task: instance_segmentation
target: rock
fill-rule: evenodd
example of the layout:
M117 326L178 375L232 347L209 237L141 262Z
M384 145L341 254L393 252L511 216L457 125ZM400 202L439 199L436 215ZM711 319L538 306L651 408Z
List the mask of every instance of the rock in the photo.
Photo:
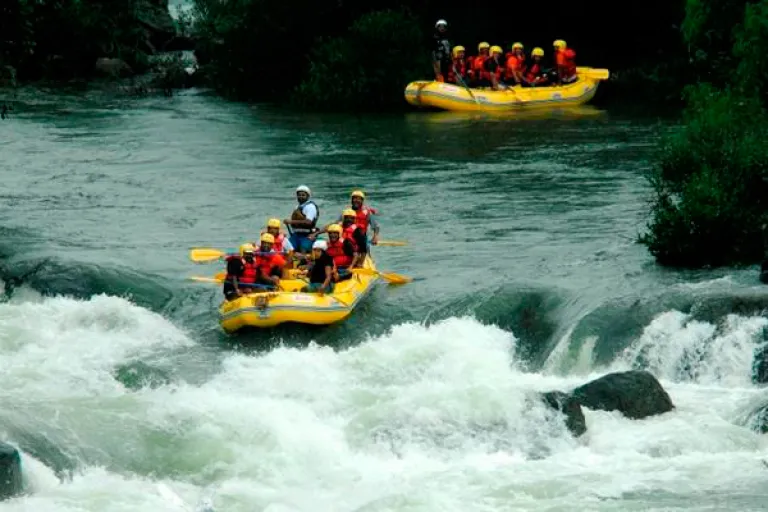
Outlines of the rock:
M575 389L571 395L583 406L591 409L611 411L617 410L627 417L633 419L640 419L650 416L664 413L674 409L674 405L669 396L655 377L647 371L634 371L608 374Z
M128 76L132 74L132 69L125 61L115 58L98 58L95 64L95 68L102 73L111 77Z
M136 361L128 364L122 365L116 368L113 375L120 382L127 388L136 391L146 387L153 389L169 384L171 381L170 375L165 371L161 369L153 367L140 361Z
M748 416L747 425L756 432L764 434L768 433L768 404L766 404L756 410Z
M753 363L753 374L752 379L754 383L761 384L768 383L768 344L755 352Z
M566 426L576 438L582 435L587 431L585 417L578 401L572 396L566 393L559 391L553 391L542 394L542 399L546 405L564 414Z
M20 454L16 448L5 443L0 442L0 500L8 499L20 493L23 489Z
M143 0L139 2L137 10L137 19L146 30L145 34L150 47L154 48L161 52L164 48L165 44L176 37L176 26L173 19L169 11L168 0Z

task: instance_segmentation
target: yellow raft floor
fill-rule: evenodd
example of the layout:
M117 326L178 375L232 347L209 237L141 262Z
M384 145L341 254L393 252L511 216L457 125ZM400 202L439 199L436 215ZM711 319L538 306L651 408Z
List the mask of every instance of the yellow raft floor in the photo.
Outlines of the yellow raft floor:
M281 291L249 293L231 301L224 301L219 308L220 325L227 333L233 333L245 327L268 328L289 322L316 325L327 325L345 320L361 300L367 296L376 282L381 278L377 275L368 275L354 274L350 279L337 283L333 293L321 295L314 293L302 293L298 291L308 284L306 280L296 278L297 271L291 270L286 279L281 280ZM369 255L362 268L375 270L375 264Z

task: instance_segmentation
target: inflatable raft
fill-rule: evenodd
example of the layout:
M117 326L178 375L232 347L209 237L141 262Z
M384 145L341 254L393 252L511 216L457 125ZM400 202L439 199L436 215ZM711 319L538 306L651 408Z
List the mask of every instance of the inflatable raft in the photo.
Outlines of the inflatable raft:
M229 334L246 327L267 328L290 322L317 325L331 324L345 320L351 313L358 303L369 294L373 286L380 278L377 274L368 275L355 273L350 279L337 283L332 294L301 293L300 290L308 284L306 280L298 278L297 271L291 270L286 279L281 280L281 291L249 293L231 301L225 301L219 306L220 325ZM376 270L370 255L363 264L364 269Z
M495 91L489 88L467 88L463 86L433 81L414 81L405 88L405 99L412 105L419 107L430 107L453 111L510 111L518 109L534 109L572 107L584 104L593 98L597 90L599 82L609 77L609 70L581 67L576 69L579 77L576 82L560 86L526 87L515 86L506 90Z

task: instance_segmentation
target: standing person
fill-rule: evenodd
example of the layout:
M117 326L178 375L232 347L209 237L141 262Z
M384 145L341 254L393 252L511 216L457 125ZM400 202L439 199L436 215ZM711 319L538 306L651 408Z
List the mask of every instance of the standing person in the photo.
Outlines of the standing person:
M306 185L302 185L296 188L296 195L299 206L294 210L290 219L285 219L284 223L288 228L291 235L289 240L295 251L306 254L311 252L312 245L312 241L309 237L316 229L316 225L319 218L319 209L315 203L310 200L311 195L311 191Z
M561 84L567 84L577 81L577 72L575 60L576 54L574 50L568 47L566 41L562 40L555 40L553 44L558 81Z
M441 18L435 25L435 32L433 36L435 44L432 54L433 68L435 75L435 80L439 82L444 82L447 76L451 66L451 45L447 38L447 22Z
M351 208L356 212L355 223L367 237L369 225L374 232L370 242L373 246L378 244L380 228L375 216L379 213L377 209L364 204L366 197L365 193L361 190L355 190L350 194ZM341 214L336 221L318 230L309 237L314 240L323 233L327 232L329 227L334 224L343 224L343 217Z

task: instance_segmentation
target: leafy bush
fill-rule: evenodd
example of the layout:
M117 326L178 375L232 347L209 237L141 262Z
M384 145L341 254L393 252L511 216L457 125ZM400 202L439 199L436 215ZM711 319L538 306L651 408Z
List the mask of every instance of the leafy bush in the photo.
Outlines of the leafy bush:
M423 51L422 32L416 20L405 10L386 10L366 14L354 22L346 35L328 40L317 46L310 56L310 66L308 76L297 89L294 98L297 103L308 106L338 109L383 108L402 105L404 87L416 77L421 76L430 68L428 52Z

